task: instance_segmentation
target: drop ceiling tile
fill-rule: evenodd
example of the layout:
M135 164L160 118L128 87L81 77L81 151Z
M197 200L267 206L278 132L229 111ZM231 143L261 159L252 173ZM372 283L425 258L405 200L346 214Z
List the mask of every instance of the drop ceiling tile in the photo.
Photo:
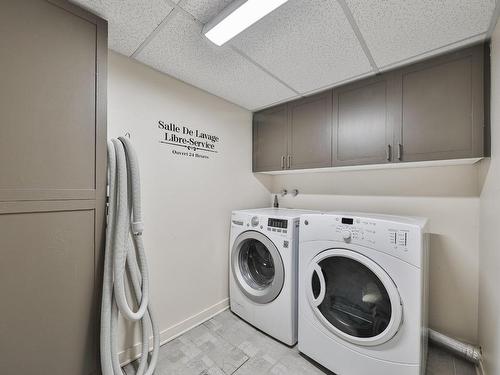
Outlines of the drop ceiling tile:
M182 0L179 4L182 8L192 15L198 20L204 24L211 20L234 0Z
M371 66L342 9L337 1L327 0L290 0L233 39L230 43L297 91L305 93L320 89L371 71Z
M466 44L465 38L471 38L470 43L478 40L478 35L487 31L495 5L495 0L423 0L413 1L391 0L345 0L349 7L375 61L379 67L395 64L439 48L443 51L442 47L450 49L458 46L453 43Z
M174 8L165 0L71 0L75 3L108 20L109 48L125 55L130 56L139 46Z
M296 96L294 92L227 47L218 47L213 44L201 34L201 24L183 12L175 9L168 21L136 57L140 61L170 75L242 106L250 110L270 105Z

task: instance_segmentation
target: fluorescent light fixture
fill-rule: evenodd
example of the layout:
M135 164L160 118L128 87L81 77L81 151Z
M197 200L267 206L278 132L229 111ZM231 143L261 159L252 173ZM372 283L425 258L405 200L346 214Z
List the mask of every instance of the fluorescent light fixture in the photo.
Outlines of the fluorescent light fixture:
M236 0L227 7L217 16L203 28L203 32L207 38L220 47L225 43L250 26L289 0Z

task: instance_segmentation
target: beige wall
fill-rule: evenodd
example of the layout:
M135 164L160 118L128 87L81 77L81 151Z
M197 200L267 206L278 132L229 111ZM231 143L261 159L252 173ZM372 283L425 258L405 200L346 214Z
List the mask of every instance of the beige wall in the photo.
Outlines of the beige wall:
M483 163L481 172L484 183L480 198L480 235L479 322L479 341L483 349L485 372L489 375L495 375L500 374L500 248L499 244L500 222L500 160L499 156L500 148L500 24L498 22L492 38L491 65L491 76L492 80L491 95L491 158Z
M227 285L228 220L231 209L269 206L269 191L276 192L283 188L300 190L299 197L288 196L280 200L282 207L356 211L425 216L430 219L431 243L431 257L430 326L444 333L472 343L478 343L478 287L481 278L481 317L487 323L480 323L479 342L485 347L487 358L499 357L498 333L491 332L500 303L494 287L498 272L489 270L498 254L495 248L493 218L499 222L500 198L500 162L482 162L481 168L477 165L317 173L271 176L251 173L251 113L230 103L157 72L120 55L109 52L109 137L115 137L129 131L138 150L142 171L143 203L146 226L145 241L151 270L153 302L160 324L163 339L167 339L225 307L228 295ZM215 133L221 138L220 152L207 161L174 156L170 148L159 143L158 120L170 121ZM140 340L136 332L120 338L121 349L129 348ZM482 251L481 277L479 273L479 214L482 219ZM135 355L138 347L122 354L122 360ZM479 182L482 175L485 179L483 191ZM495 374L493 366L488 374Z
M281 199L281 206L294 208L298 207L323 210L339 210L422 216L429 218L429 229L431 233L430 284L430 326L444 333L477 344L478 262L478 219L479 209L478 186L478 165L468 166L455 166L323 173L284 175L273 177L272 188L275 192L285 188L289 190L297 188L301 193L296 197L287 196Z
M227 266L230 211L234 209L267 206L270 193L251 172L251 112L144 66L111 51L109 57L108 118L108 135L113 138L129 132L138 152L141 170L145 229L144 238L150 269L153 304L162 334L162 339L166 339L189 327L226 306L228 297ZM207 160L176 156L171 153L172 148L159 143L161 132L156 126L159 119L196 128L220 136L219 152ZM121 338L120 348L125 349L141 340L136 333ZM135 350L123 354L122 359L137 354Z

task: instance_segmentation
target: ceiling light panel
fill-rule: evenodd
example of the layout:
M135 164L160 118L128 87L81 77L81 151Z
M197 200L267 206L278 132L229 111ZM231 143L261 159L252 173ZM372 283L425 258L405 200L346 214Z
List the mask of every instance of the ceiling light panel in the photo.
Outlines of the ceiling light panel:
M390 0L345 0L372 54L377 65L382 68L392 65L403 63L408 59L413 59L423 54L434 54L482 40L487 29L495 6L495 0L424 0L412 1Z
M218 46L222 45L237 35L241 32L261 19L288 1L289 0L235 0L230 6L226 8L212 21L207 24L203 30L206 37Z
M299 92L306 93L335 85L357 77L372 73L372 68L342 9L337 1L301 0L291 0L246 30L229 42L243 52L253 60Z
M105 19L108 20L108 38L109 48L125 55L130 56L139 46L173 9L166 0L72 0L72 2L85 8Z
M201 35L201 25L181 11L174 11L168 21L148 44L136 57L140 61L170 75L251 110L294 98L298 95L294 92L251 63L229 48L216 46Z

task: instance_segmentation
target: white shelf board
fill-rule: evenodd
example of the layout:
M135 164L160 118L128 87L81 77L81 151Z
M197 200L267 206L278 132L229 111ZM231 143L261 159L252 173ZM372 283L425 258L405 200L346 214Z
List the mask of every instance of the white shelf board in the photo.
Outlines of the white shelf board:
M289 170L283 170L260 172L255 172L258 173L272 175L303 174L301 173L317 173L334 172L355 171L369 170L390 169L415 168L446 166L463 165L473 165L484 158L480 157L478 158L450 159L446 160L439 160L415 162L402 162L396 163L374 164L367 165L345 166L320 168Z

